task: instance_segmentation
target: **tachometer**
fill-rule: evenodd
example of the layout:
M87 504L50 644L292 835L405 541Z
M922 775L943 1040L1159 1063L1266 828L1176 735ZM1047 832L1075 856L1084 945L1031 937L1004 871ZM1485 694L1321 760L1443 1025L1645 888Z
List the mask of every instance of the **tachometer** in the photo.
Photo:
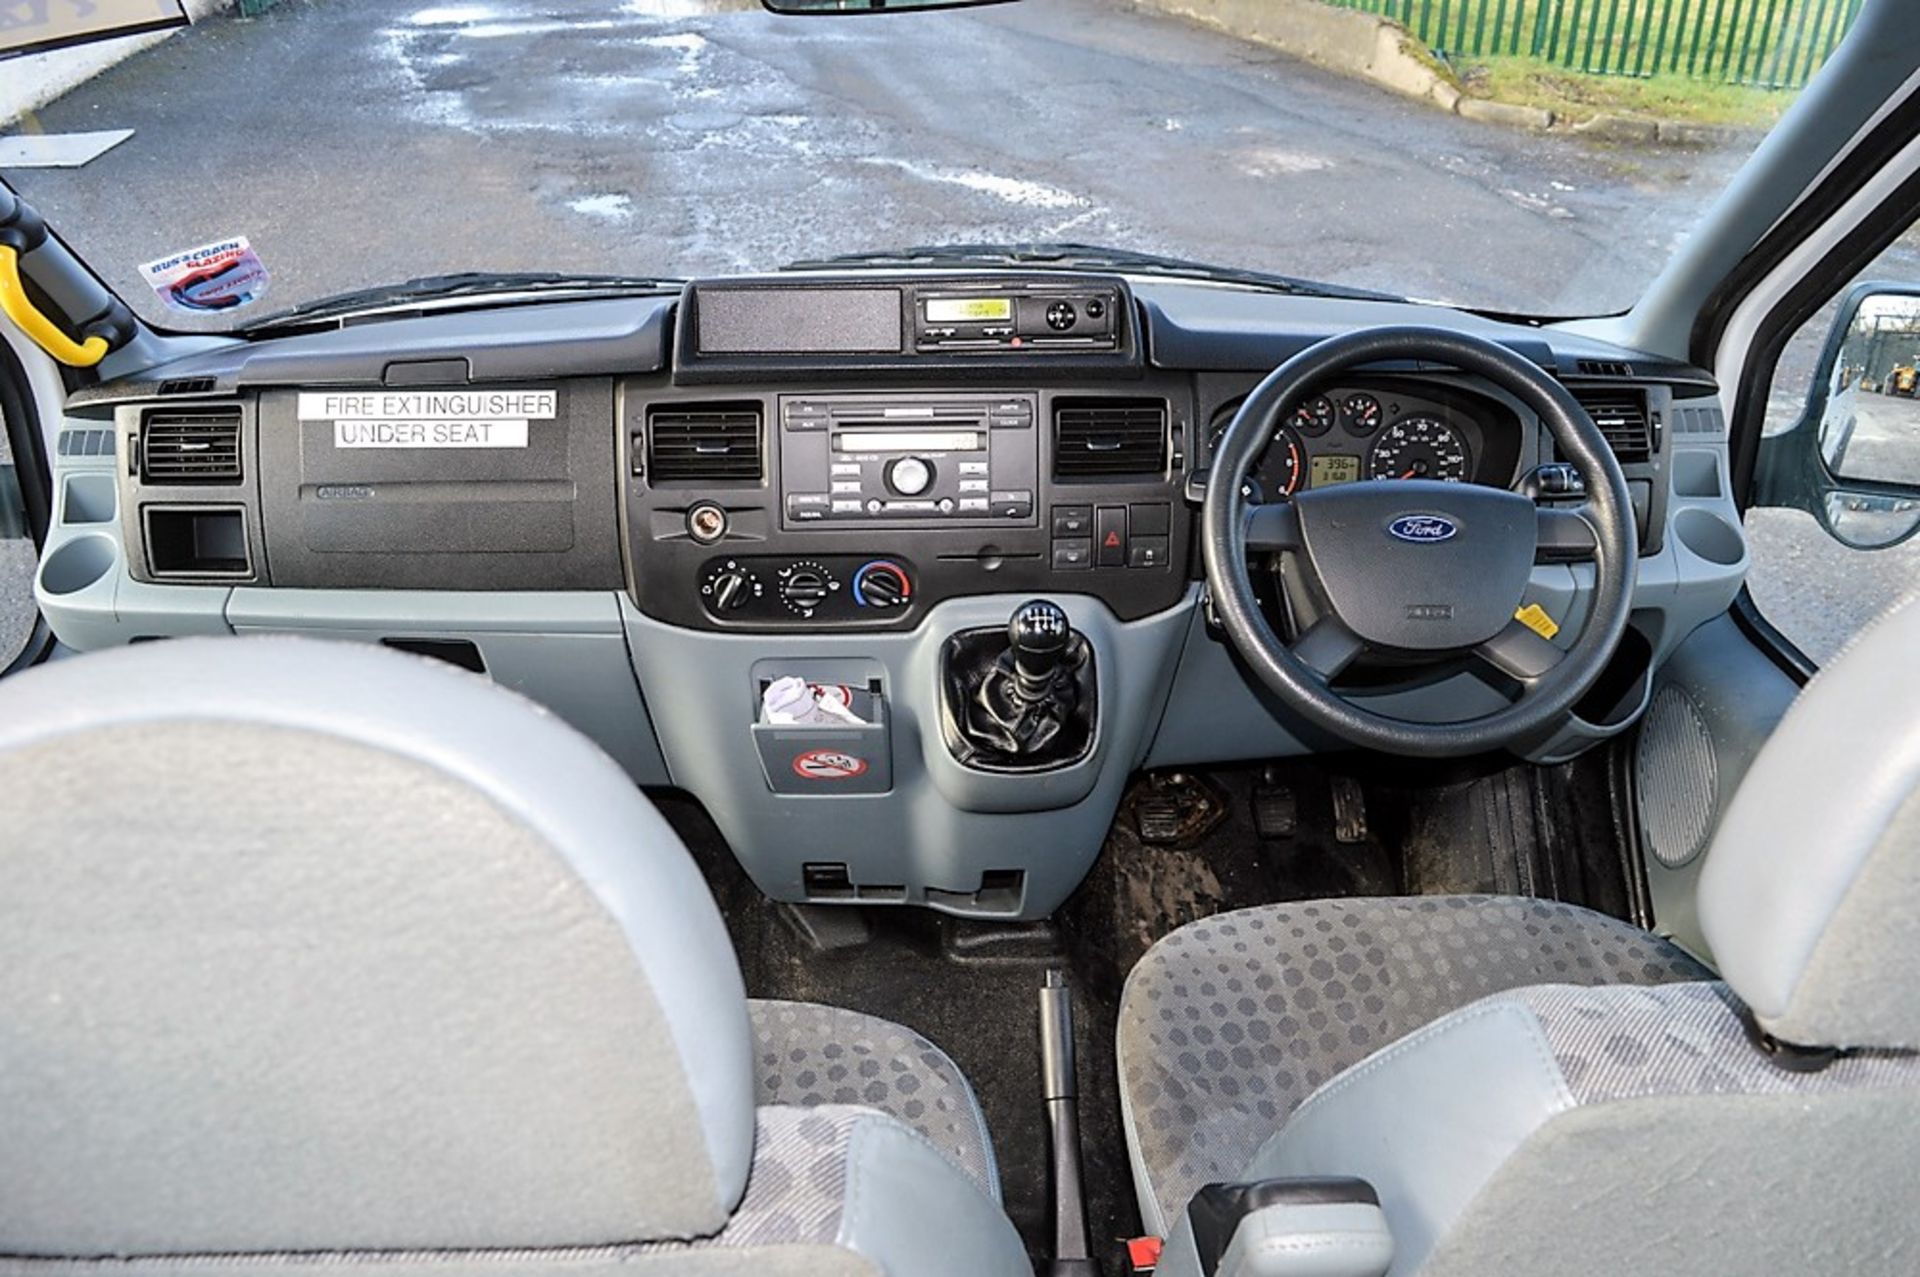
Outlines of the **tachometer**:
M1289 417L1288 424L1302 435L1311 437L1323 434L1332 428L1338 417L1338 411L1333 401L1326 396L1318 396L1299 405Z
M1452 482L1464 482L1469 468L1467 446L1458 431L1437 417L1417 415L1400 419L1381 433L1370 454L1369 477L1375 479L1431 479Z
M1302 445L1292 429L1283 425L1276 430L1268 447L1250 471L1243 489L1252 499L1263 499L1293 495L1300 487L1305 467ZM1220 441L1234 414L1227 413L1219 417L1210 434L1209 457L1217 457Z

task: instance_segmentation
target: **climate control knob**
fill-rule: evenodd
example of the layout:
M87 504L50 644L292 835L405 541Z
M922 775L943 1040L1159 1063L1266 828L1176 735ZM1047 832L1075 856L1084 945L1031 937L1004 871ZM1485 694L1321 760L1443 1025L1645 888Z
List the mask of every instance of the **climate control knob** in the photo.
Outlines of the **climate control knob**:
M838 584L823 565L813 562L801 561L779 572L779 593L782 601L789 610L804 618L809 618L838 588Z
M905 606L911 599L912 587L907 571L898 564L888 560L876 560L863 565L853 577L853 592L856 603L864 607L883 610Z
M934 472L931 463L919 457L908 456L894 460L886 469L886 479L889 486L896 494L905 497L916 497L926 492L933 482Z
M762 588L759 580L749 571L733 562L729 562L708 573L702 584L701 592L710 610L721 614L736 611L761 594Z

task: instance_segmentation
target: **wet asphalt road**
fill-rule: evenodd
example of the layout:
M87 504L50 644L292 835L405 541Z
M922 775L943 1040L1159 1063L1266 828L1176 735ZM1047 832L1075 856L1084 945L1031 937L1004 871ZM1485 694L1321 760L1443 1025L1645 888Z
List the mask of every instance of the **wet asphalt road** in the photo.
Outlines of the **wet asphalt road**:
M1179 20L1099 0L1052 0L898 17L779 18L728 0L495 0L471 4L396 4L388 0L285 0L258 20L214 19L106 73L39 113L47 131L130 126L134 138L82 170L11 174L86 254L134 291L133 264L234 233L250 235L276 279L264 309L332 291L454 269L575 269L680 275L776 267L799 257L953 240L1065 239L1109 243L1516 310L1589 311L1627 304L1741 158L1735 153L1619 149L1477 125Z
M904 18L777 19L737 0L498 0L469 4L285 0L261 19L211 19L77 88L37 116L46 131L132 127L134 138L83 169L6 174L122 293L157 316L136 263L235 233L251 236L276 281L258 313L331 292L460 269L557 269L679 275L771 268L800 257L951 240L1076 239L1307 275L1420 296L1546 312L1596 311L1628 304L1743 157L1737 152L1630 150L1473 124L1182 21L1101 0L1050 0ZM1907 579L1913 564L1878 555L1870 566L1784 514L1763 531L1780 610L1802 610L1819 647L1847 615L1830 601L1864 571L1875 595ZM0 544L0 649L22 610L25 556Z

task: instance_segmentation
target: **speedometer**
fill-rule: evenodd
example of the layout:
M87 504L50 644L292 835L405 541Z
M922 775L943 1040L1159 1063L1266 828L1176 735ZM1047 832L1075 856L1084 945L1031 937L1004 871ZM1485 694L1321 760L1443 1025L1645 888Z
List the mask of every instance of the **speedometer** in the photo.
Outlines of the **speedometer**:
M1464 482L1469 468L1467 446L1458 431L1437 417L1417 415L1400 419L1381 433L1370 454L1369 477L1375 479L1412 479L1421 478L1453 482Z

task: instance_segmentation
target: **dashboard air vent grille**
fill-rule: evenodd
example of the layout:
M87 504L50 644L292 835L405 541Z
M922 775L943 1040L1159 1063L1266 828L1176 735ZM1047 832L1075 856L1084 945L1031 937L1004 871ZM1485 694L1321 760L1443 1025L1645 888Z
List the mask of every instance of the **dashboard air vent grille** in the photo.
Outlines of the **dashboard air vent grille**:
M762 408L757 402L651 406L647 413L649 473L655 482L702 481L758 481L762 474Z
M1581 390L1575 396L1591 415L1619 459L1623 461L1645 461L1651 458L1653 450L1653 436L1645 398L1641 393L1632 391L1603 391Z
M1056 401L1054 414L1055 430L1054 477L1068 479L1126 476L1158 477L1166 470L1168 449L1168 405L1160 399L1085 399Z
M1631 366L1628 362L1581 358L1576 361L1577 371L1582 375L1626 378L1633 375Z
M217 387L217 379L211 376L166 379L161 382L158 388L158 393L163 396L195 395L213 393Z
M240 407L236 406L149 410L143 417L140 475L146 483L237 483L242 477Z

